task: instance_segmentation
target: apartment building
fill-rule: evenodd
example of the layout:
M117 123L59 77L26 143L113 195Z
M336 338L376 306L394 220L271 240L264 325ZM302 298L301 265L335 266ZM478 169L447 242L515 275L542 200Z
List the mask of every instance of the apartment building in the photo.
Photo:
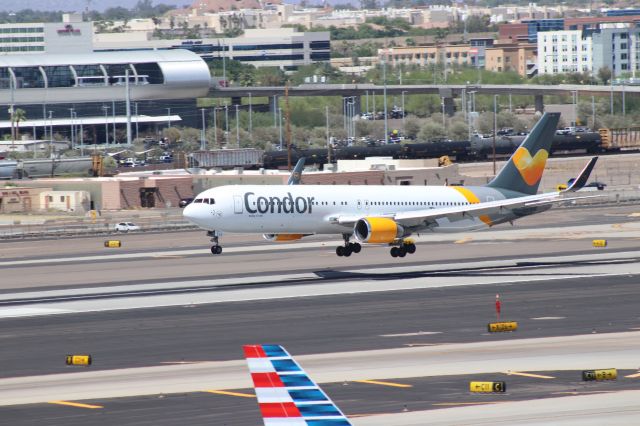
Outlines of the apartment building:
M593 72L592 38L585 35L584 31L576 30L570 30L568 31L551 31L539 33L537 38L538 64L538 74L552 74L578 72Z

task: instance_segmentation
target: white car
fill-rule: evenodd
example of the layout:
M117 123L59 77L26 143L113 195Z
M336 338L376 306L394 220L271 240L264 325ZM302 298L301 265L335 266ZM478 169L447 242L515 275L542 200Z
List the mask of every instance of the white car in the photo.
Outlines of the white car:
M114 226L114 230L117 232L121 232L136 231L140 230L140 227L130 222L120 222Z

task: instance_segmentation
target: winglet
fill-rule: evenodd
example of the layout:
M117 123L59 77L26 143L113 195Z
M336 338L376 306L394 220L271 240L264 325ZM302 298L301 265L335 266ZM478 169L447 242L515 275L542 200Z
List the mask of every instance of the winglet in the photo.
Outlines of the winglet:
M260 409L265 426L310 426L314 425L331 426L352 426L345 416L321 389L308 376L283 347L278 345L245 345L243 348L254 385Z
M584 187L599 157L593 157L580 173L577 178L575 178L571 184L567 189L561 192L575 192L579 190Z
M301 177L305 162L305 157L301 157L296 164L288 180L287 184L290 185L296 185L300 183Z

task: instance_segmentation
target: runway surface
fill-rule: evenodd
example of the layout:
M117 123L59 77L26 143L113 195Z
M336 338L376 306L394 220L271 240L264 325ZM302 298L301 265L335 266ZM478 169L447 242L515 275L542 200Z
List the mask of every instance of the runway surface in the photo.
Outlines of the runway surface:
M208 254L207 239L201 233L133 235L123 236L123 250L106 250L98 238L0 243L0 272L3 276L0 297L0 360L0 417L14 424L114 424L133 425L212 424L259 425L258 411L241 354L242 343L282 343L318 381L330 383L325 389L357 424L426 424L408 413L394 419L369 415L428 409L434 424L464 424L475 416L516 425L519 400L579 397L595 392L616 392L619 416L608 420L625 419L621 412L638 414L623 401L637 395L621 391L640 389L637 354L640 349L639 279L640 275L640 227L634 206L620 208L555 210L494 232L422 236L416 254L403 259L391 259L386 248L369 248L347 259L334 256L336 242L320 238L279 246L230 234L225 254L216 258ZM485 325L496 317L493 304L497 293L503 301L503 318L519 322L517 333L488 334ZM504 395L473 395L468 392L469 380L506 379L510 390ZM581 383L580 369L613 367L622 370L616 382ZM64 366L64 356L70 353L91 353L95 363L87 369ZM611 400L589 401L594 420L615 405ZM592 238L607 238L610 245L605 249L591 248ZM366 379L412 386L402 387L354 382ZM60 399L102 408L49 404ZM567 408L566 421L581 421L580 413ZM508 370L553 378L507 375ZM551 410L581 404L568 399ZM247 396L202 392L222 389ZM531 423L544 424L545 418L530 415ZM479 403L482 407L446 408Z

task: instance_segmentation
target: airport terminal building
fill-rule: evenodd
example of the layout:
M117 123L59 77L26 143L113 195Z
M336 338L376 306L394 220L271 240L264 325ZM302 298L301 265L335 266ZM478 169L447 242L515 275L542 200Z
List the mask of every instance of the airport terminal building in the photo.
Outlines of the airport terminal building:
M173 124L201 127L201 114L196 103L197 97L206 97L212 87L212 80L207 61L233 59L259 66L276 66L288 71L315 62L330 61L329 32L299 33L292 29L270 30L248 30L243 37L227 39L193 40L137 40L127 33L93 34L92 22L83 22L79 14L66 14L62 23L0 24L0 104L26 111L26 119L19 122L19 133L32 140L47 140L59 132L75 143L100 144L120 141L131 116L132 137L137 137L139 131L158 131ZM0 133L8 134L12 126L9 113L0 112Z

